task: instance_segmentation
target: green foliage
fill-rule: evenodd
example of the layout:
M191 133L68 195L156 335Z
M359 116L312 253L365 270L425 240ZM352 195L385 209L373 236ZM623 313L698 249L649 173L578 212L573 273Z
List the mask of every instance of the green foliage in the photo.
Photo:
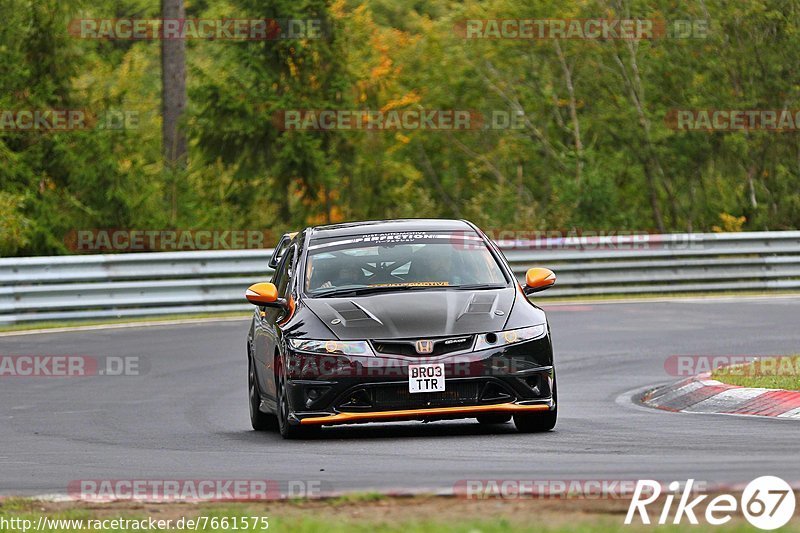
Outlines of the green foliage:
M68 33L69 20L80 18L157 18L160 4L154 0L0 0L5 24L0 29L0 110L43 109L86 109L98 115L112 110L135 111L139 126L121 130L94 128L70 132L0 132L0 255L65 253L64 235L75 229L116 227L154 229L169 228L272 229L276 232L311 224L384 217L464 217L493 229L585 229L686 231L790 229L800 227L800 149L797 132L692 132L671 130L665 119L673 109L798 109L797 59L800 55L800 11L792 4L767 1L684 3L662 0L488 1L469 3L435 0L400 3L389 0L261 0L186 1L187 16L203 18L323 18L330 33L327 38L259 41L189 41L187 48L189 103L184 126L191 140L188 169L170 172L161 165L159 42L77 39ZM709 37L642 41L464 39L453 28L464 19L603 18L711 19ZM294 109L452 109L525 114L520 128L471 131L280 131L274 124L275 113Z
M0 192L0 256L9 256L14 255L21 249L27 245L27 235L30 222L22 212L23 197L19 195L14 195L4 192Z

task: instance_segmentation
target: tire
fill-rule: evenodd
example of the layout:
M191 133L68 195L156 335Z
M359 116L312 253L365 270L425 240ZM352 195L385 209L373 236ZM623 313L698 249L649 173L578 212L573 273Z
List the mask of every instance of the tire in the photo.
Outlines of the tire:
M513 418L517 430L522 433L533 433L546 432L551 430L555 427L557 420L557 408L558 408L556 379L554 375L553 386L554 409L545 413L521 414L515 414Z
M276 379L278 387L277 413L278 427L281 436L285 439L298 439L309 438L318 435L321 428L318 426L309 426L291 425L288 421L289 412L290 408L287 395L284 377Z
M487 414L476 417L479 424L484 425L492 425L503 424L508 422L512 419L512 415L508 414L500 413L502 414Z
M550 431L555 427L557 419L557 409L543 414L514 414L514 420L515 426L520 433L534 433Z
M255 376L255 369L252 357L248 356L248 377L249 407L251 424L253 429L257 431L275 431L278 427L277 416L260 411L261 395L259 386Z

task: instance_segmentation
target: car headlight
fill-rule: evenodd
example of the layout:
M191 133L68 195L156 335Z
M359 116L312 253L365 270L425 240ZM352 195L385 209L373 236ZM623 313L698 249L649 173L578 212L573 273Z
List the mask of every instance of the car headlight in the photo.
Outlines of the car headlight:
M290 339L289 342L293 348L300 351L332 355L374 355L368 342L364 341L315 340L296 339Z
M533 326L478 335L476 343L475 350L481 350L495 347L499 347L535 339L544 336L546 332L546 324Z

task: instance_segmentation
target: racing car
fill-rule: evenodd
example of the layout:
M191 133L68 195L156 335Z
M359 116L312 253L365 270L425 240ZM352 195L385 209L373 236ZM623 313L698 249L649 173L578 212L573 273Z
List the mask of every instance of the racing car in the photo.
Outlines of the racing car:
M256 283L247 289L244 297L256 307L247 336L249 408L252 427L257 431L276 430L285 438L308 437L324 426L360 423L418 420L426 422L451 419L475 418L481 424L505 424L512 419L519 432L551 431L557 421L557 384L549 326L544 311L529 300L531 294L551 287L557 278L549 268L530 268L521 285L498 246L473 224L464 220L409 219L347 223L312 227L282 236L268 264L274 271L269 282Z

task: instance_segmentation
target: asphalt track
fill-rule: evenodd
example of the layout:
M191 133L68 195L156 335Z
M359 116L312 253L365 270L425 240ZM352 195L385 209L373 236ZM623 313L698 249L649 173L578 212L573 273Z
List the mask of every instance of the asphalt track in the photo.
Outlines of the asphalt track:
M787 354L800 352L800 298L776 298L556 305L542 302L551 322L559 375L560 419L555 432L528 436L516 433L511 423L491 430L470 420L423 424L418 422L326 428L323 439L298 442L284 441L276 434L251 431L247 411L245 340L247 321L51 333L0 338L0 355L55 354L147 357L150 364L146 374L136 377L40 378L0 377L0 494L64 494L71 479L259 479L320 481L325 491L375 490L448 491L463 479L655 479L664 481L694 479L715 483L741 483L769 473L793 482L800 481L800 422L785 420L671 413L633 406L625 399L630 391L675 379L664 371L664 359L673 354Z

